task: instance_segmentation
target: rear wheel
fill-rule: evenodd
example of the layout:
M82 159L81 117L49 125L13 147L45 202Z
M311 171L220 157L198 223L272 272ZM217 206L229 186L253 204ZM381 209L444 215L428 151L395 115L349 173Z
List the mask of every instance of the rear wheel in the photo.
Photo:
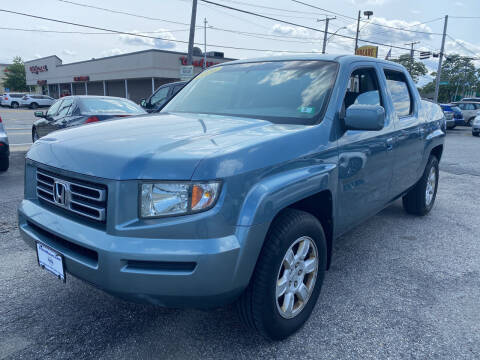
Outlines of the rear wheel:
M32 102L30 106L31 108L32 109L37 109L39 107L37 103L33 102L33 104Z
M439 175L439 171L438 160L435 156L431 155L422 176L415 186L403 197L403 206L406 212L412 214L422 216L428 214L433 207L436 197Z
M471 118L467 121L466 125L468 126L472 126L472 124L473 118Z
M11 108L14 108L15 109L19 107L19 103L17 102L12 102L11 104Z
M321 224L315 217L308 213L293 209L286 209L273 222L266 239L249 285L237 303L237 308L240 316L245 325L255 330L267 338L277 340L286 338L302 327L310 315L317 301L323 281L327 258L326 253L326 240Z
M7 156L3 157L0 157L0 171L4 171L8 170L9 166L9 157Z

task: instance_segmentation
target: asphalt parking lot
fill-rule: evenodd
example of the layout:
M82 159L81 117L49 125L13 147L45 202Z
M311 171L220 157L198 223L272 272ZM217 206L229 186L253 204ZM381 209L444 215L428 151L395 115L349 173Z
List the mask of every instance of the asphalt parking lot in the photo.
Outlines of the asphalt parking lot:
M16 225L16 209L23 196L23 165L25 153L21 146L28 146L28 139L21 137L29 130L33 117L32 111L1 109L0 114L5 122L11 143L24 145L13 146L11 168L5 173L0 173L0 359L89 359L149 358L166 359L229 358L376 359L480 359L480 222L476 220L480 210L480 138L471 137L470 128L458 127L448 133L441 169L437 201L432 213L422 219L404 214L401 202L397 202L335 242L333 264L326 277L321 295L311 318L302 330L284 342L268 342L243 328L232 306L211 311L168 309L153 306L128 303L106 294L70 276L65 285L37 266L35 253L20 238Z

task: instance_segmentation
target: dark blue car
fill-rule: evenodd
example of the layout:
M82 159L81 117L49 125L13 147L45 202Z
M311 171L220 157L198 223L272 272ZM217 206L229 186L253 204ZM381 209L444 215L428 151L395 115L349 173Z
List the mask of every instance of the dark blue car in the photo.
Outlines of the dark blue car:
M446 113L453 113L454 125L449 128L452 128L452 130L455 126L460 125L466 125L461 111L458 107L451 104L440 104L441 107L445 114Z

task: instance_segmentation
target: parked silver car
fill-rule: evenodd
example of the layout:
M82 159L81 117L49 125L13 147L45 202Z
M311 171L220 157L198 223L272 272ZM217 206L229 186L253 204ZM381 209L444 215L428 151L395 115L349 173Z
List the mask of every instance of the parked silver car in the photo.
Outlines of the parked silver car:
M8 169L9 165L9 144L7 135L4 129L3 124L1 117L0 118L0 171L5 171Z
M472 135L477 137L480 136L480 112L478 112L477 115L474 120L472 124Z
M31 109L35 109L39 107L48 107L52 105L55 101L55 99L51 97L46 95L36 94L25 94L27 95L23 96L20 102L20 106L30 107Z
M7 106L13 108L17 108L20 106L21 100L25 94L26 93L4 93L1 99L1 106Z
M475 117L476 117L477 113L480 109L480 102L468 101L461 101L463 102L455 103L455 105L461 109L462 113L465 123L467 126L471 126Z

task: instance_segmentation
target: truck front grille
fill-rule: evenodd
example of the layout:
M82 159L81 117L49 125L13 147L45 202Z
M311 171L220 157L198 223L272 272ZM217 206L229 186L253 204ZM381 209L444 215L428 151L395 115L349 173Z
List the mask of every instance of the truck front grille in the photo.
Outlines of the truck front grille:
M41 170L37 169L36 178L36 189L37 197L42 200L61 208L81 216L101 222L104 222L106 218L106 210L107 190L105 186L69 179Z

